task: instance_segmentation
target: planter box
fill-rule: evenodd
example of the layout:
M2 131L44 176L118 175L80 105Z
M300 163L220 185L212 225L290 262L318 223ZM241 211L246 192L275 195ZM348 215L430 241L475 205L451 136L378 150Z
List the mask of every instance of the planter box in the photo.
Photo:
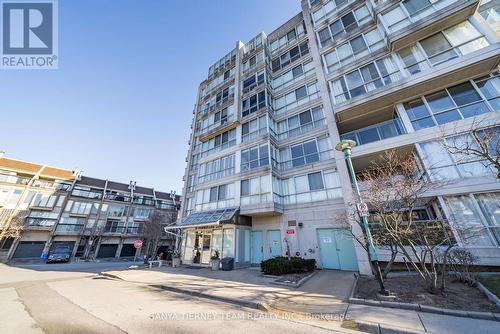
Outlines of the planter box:
M220 260L212 260L211 263L211 269L215 271L219 270L220 266Z

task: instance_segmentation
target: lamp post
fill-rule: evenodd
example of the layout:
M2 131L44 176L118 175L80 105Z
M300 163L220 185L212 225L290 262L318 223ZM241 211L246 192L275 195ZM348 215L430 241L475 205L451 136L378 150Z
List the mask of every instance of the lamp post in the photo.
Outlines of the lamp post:
M385 288L378 260L377 252L373 243L373 240L369 226L368 219L368 214L366 204L363 203L353 167L351 156L352 148L358 144L352 140L344 140L336 145L336 150L343 152L347 165L349 174L351 179L351 183L355 191L355 200L358 213L362 221L368 244L368 249L371 262L375 271L375 275L379 283L380 289L379 293L385 295L389 295L389 292Z

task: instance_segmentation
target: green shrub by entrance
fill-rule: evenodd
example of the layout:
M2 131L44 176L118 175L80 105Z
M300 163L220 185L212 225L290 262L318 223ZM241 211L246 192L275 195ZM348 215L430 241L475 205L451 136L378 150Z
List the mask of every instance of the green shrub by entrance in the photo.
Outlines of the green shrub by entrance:
M273 275L282 275L286 274L295 273L309 272L315 269L316 259L305 259L298 257L292 257L289 259L286 257L276 257L261 262L261 271L266 274Z

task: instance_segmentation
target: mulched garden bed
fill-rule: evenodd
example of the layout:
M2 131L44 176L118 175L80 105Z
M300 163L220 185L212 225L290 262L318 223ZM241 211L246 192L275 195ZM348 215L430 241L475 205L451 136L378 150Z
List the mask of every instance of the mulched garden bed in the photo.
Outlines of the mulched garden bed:
M448 280L446 291L442 294L432 294L427 292L421 279L418 276L413 275L409 276L402 276L390 277L385 280L385 285L394 297L390 301L418 304L443 308L472 311L495 312L500 312L500 308L490 301L478 288L469 286L461 283ZM378 282L373 278L360 277L357 284L354 296L356 298L376 300L382 300L377 293L379 289Z

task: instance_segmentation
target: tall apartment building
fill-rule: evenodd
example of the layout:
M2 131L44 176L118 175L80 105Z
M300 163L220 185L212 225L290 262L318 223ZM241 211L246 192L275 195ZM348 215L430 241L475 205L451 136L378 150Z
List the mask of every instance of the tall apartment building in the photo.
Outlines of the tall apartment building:
M465 162L449 154L437 141L469 129L473 121L490 128L500 124L499 34L500 1L456 0L308 0L302 0L302 11L270 34L261 33L246 43L238 41L233 49L209 68L207 79L200 84L193 119L183 195L182 218L178 225L184 232L182 254L184 262L207 264L213 251L217 249L225 256L234 257L236 266L256 264L269 257L286 254L316 259L320 267L370 272L365 252L354 242L340 217L353 202L352 191L343 154L333 149L342 139L354 139L359 145L352 151L355 173L360 173L387 149L414 154L431 180L440 176L455 181L437 189L418 211L420 220L447 219L452 227L460 224L482 226L482 235L466 243L460 234L455 235L460 245L470 248L485 265L500 265L500 184L492 170L470 159ZM354 234L362 232L354 225Z
M71 258L118 258L139 256L146 251L148 241L156 239L161 226L171 225L176 221L180 204L180 197L148 188L84 176L80 172L16 160L0 156L0 261L12 260L39 259L57 245L69 245L72 250ZM156 247L162 250L173 249L174 237L170 234L162 233ZM1 233L6 227L23 226L20 238L5 238ZM134 247L134 241L139 239L145 242L141 250Z

